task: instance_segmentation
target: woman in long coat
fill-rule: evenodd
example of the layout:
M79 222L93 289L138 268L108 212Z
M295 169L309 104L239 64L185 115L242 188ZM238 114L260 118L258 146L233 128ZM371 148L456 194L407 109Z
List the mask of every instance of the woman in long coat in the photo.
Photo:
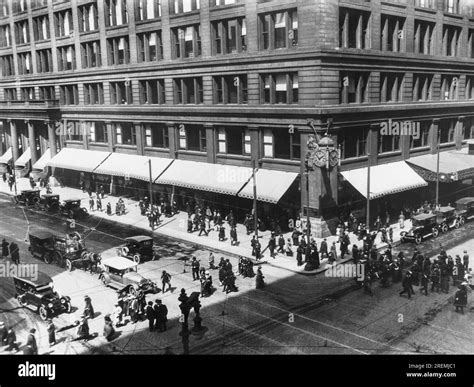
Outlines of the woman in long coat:
M52 320L48 320L49 324L47 328L48 336L48 340L50 347L56 344L56 340L55 333L56 328Z

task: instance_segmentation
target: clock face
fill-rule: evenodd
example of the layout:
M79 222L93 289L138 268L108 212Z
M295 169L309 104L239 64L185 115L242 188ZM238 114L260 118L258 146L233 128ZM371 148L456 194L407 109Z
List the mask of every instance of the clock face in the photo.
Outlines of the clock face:
M315 152L314 157L314 164L319 167L324 167L322 166L326 165L326 152L322 150L319 150Z
M339 162L338 158L339 159L338 151L336 150L332 150L329 154L329 163L331 167L335 167Z

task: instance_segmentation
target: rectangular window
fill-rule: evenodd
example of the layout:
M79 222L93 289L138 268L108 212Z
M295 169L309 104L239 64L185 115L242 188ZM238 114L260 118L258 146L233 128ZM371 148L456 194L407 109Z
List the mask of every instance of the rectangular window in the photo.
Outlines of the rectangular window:
M403 102L403 85L404 75L396 73L382 73L381 76L381 91L380 89L381 102Z
M13 101L17 100L17 89L15 88L5 88L4 91L4 96L6 101Z
M143 125L145 133L145 147L165 148L169 148L168 128L166 125L157 123L148 123Z
M368 89L369 75L368 73L348 72L341 72L340 103L344 104L351 103L366 103L369 101L368 96Z
M434 35L435 23L428 22L419 20L415 20L415 33L414 37L415 43L414 49L416 54L434 55L434 50L433 37Z
M84 5L78 7L78 12L79 32L86 32L98 30L99 26L98 17L98 13L97 4L93 3Z
M294 159L299 160L301 156L299 134L290 134L287 127L284 128L270 129L272 134L273 144L273 153L275 158L290 160Z
M261 99L262 103L279 104L298 104L298 73L277 73L275 74L269 74L261 75Z
M203 98L202 77L196 77L194 78L184 78L174 79L174 84L175 104L203 104Z
M89 105L100 104L104 104L104 100L103 87L102 83L92 83L88 84L84 84L84 98L85 104Z
M429 146L429 142L428 142L431 123L430 121L421 121L423 122L419 122L420 128L420 133L418 137L416 139L414 136L410 136L410 142L411 140L410 148L417 148Z
M33 27L34 37L35 41L41 41L50 39L50 32L49 17L47 15L43 16L37 17L33 19Z
M72 11L70 10L66 10L54 13L55 29L56 37L62 37L69 36L73 34L73 24Z
M140 104L166 104L165 92L164 79L159 79L157 80L143 80L139 81L139 88Z
M247 45L247 34L245 18L240 18L236 19L231 19L220 21L212 22L213 50L213 54L226 54L246 51Z
M54 100L56 99L56 95L55 88L54 86L40 86L39 89L39 99L44 100Z
M416 7L427 8L434 8L434 1L436 0L415 0L415 5Z
M0 0L0 17L5 17L9 15L9 13L8 0Z
M128 36L124 37L111 38L107 39L107 43L108 57L109 65L119 65L126 64L130 63L129 40Z
M29 53L21 53L17 55L19 75L21 75L32 74L33 72L32 62L31 53L27 52Z
M453 119L442 119L439 123L439 136L440 142L441 144L446 143L450 143L454 142L454 134L455 128L457 124L457 120Z
M440 100L453 100L458 99L459 95L458 96L459 88L459 76L447 75L442 75L441 80L441 87Z
M19 21L14 24L16 41L16 44L25 44L30 42L29 26L28 21L29 20L21 20L23 21Z
M57 51L58 65L58 71L76 70L76 66L75 49L73 45L68 46L58 47Z
M352 9L340 8L339 15L339 44L341 48L370 49L370 13L368 12Z
M381 22L381 51L403 52L405 51L404 38L405 33L404 28L405 22L405 18L398 17L389 15L382 15Z
M274 157L273 144L274 140L273 135L273 133L271 129L264 129L263 136L263 151L264 157L272 158Z
M338 144L341 148L341 158L345 159L364 156L367 155L367 146L368 128L355 128L346 128L338 132Z
M0 27L0 47L7 47L11 46L11 34L10 27L9 25L5 25Z
M85 122L86 129L89 136L89 141L91 142L104 143L108 143L108 140L107 129L104 123L102 122Z
M206 132L205 128L201 125L190 125L186 124L184 130L185 141L184 142L187 150L195 151L206 152L207 149ZM182 136L180 132L180 137ZM180 145L184 143L180 143Z
M131 123L112 123L112 127L116 137L116 143L123 145L136 145L136 131L134 125Z
M191 26L176 28L172 29L173 51L173 58L190 58L197 57L201 56L201 40L200 25L195 25Z
M163 48L161 31L155 31L157 32L152 32L137 34L137 39L138 61L141 62L151 62L161 60L163 59Z
M236 4L240 2L240 0L211 0L210 5L213 6L222 6Z
M149 20L161 17L161 0L135 0L135 11L136 9L135 16L137 21L142 21Z
M12 14L16 14L18 13L25 12L27 9L26 0L16 0L12 2Z
M128 24L128 16L126 0L104 0L105 12L105 18L106 26L108 27L112 26L116 26Z
M443 42L442 40L443 48L443 55L448 56L454 57L459 55L459 48L460 40L462 29L457 27L444 25L443 28Z
M125 81L123 82L110 82L110 94L111 104L133 104L132 95L132 89L130 81Z
M432 92L433 74L414 74L413 81L413 101L423 101L432 100Z
M28 101L35 100L35 94L34 87L24 87L20 89L21 95L21 100L24 101Z
M13 55L8 55L0 57L1 67L2 76L5 77L14 75L14 62ZM20 72L22 68L24 64L20 62L20 55L18 55L18 65Z
M445 12L452 13L459 13L459 0L444 0L444 8Z
M466 91L465 95L466 99L474 99L474 76L468 76L466 79Z
M189 12L197 10L201 9L200 8L200 0L170 0L170 13L172 14L176 14Z
M81 46L81 50L82 64L83 68L93 68L101 66L101 58L100 41L90 41L92 42L82 43Z
M70 141L83 141L84 131L85 133L85 127L84 122L72 121L68 121L66 126L67 134L67 140Z
M468 34L468 57L470 58L474 58L474 29L469 29Z
M260 50L268 50L281 49L295 47L298 45L298 18L296 9L291 10L261 14L259 16L259 44Z
M247 79L247 75L233 75L231 76L216 76L213 78L214 82L214 104L248 104Z
M44 50L40 50L36 51L37 71L39 73L46 73L51 72L53 71L53 67L52 50L50 49L46 49Z
M218 127L218 152L222 153L238 155L245 155L250 153L250 149L246 145L247 143L246 136L250 137L248 130L244 128L240 127ZM250 145L250 139L248 139L248 145Z
M400 136L398 135L379 135L378 138L378 152L381 153L385 153L392 152L400 150Z
M64 85L60 86L60 104L65 105L77 105L79 104L79 100L78 85Z

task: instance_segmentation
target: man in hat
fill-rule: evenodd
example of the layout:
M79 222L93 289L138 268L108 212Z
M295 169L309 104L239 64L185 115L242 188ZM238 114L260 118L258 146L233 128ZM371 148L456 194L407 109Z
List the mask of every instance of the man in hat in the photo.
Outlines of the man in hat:
M257 270L256 281L256 289L262 289L265 287L264 278L260 265Z
M29 332L28 338L27 338L25 354L33 355L37 355L38 353L38 349L36 340L35 335L36 329L32 328Z
M156 328L161 332L168 330L166 326L168 310L166 306L164 305L160 299L157 299L156 302L155 309L154 307L156 314Z
M104 327L103 334L107 341L111 341L114 337L115 333L115 330L113 326L112 321L109 314L107 314L104 318Z
M94 309L92 305L90 297L87 295L85 296L84 297L85 306L83 314L86 318L94 319Z
M465 272L468 272L469 268L469 255L467 254L467 250L464 250L463 261L464 268Z
M11 242L10 247L10 255L13 262L13 263L17 265L20 264L20 260L19 249L18 245L14 242Z
M16 340L16 335L12 327L10 325L7 332L5 341L8 346L6 349L8 351L15 349L16 352L20 351L17 343Z
M3 238L1 246L2 250L2 258L4 258L8 257L9 253L9 243Z
M145 311L146 317L149 323L149 330L150 332L153 331L154 326L155 314L154 316L153 302L151 301L149 301Z
M200 265L199 261L197 261L196 257L193 257L191 262L192 270L193 280L195 280L199 279L199 271Z
M48 338L49 346L51 347L55 345L56 343L56 339L55 334L56 328L52 320L53 319L48 319L48 328L47 326Z
M172 286L171 285L171 275L164 270L163 269L161 278L162 282L162 292L164 293L166 290L166 285L168 285L168 290L172 291L171 290Z
M403 279L402 283L403 289L399 294L400 296L405 293L407 293L410 300L411 296L412 292L413 294L412 281L412 272L410 271L408 271Z
M285 240L283 234L280 234L278 241L278 248L277 253L285 253Z

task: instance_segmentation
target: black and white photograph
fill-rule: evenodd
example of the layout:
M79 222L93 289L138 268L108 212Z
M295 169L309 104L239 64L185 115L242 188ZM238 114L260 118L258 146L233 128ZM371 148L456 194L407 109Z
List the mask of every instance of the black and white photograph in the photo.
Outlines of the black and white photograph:
M341 362L394 355L403 363L397 377L411 385L420 381L451 384L464 373L456 356L474 355L474 305L473 301L474 231L474 0L0 0L0 355L21 364L13 371L19 379L54 381L54 361L86 361L97 367L112 356L140 363L138 355L156 358L211 355L224 359L234 355L254 361L280 355L316 355L313 361Z

